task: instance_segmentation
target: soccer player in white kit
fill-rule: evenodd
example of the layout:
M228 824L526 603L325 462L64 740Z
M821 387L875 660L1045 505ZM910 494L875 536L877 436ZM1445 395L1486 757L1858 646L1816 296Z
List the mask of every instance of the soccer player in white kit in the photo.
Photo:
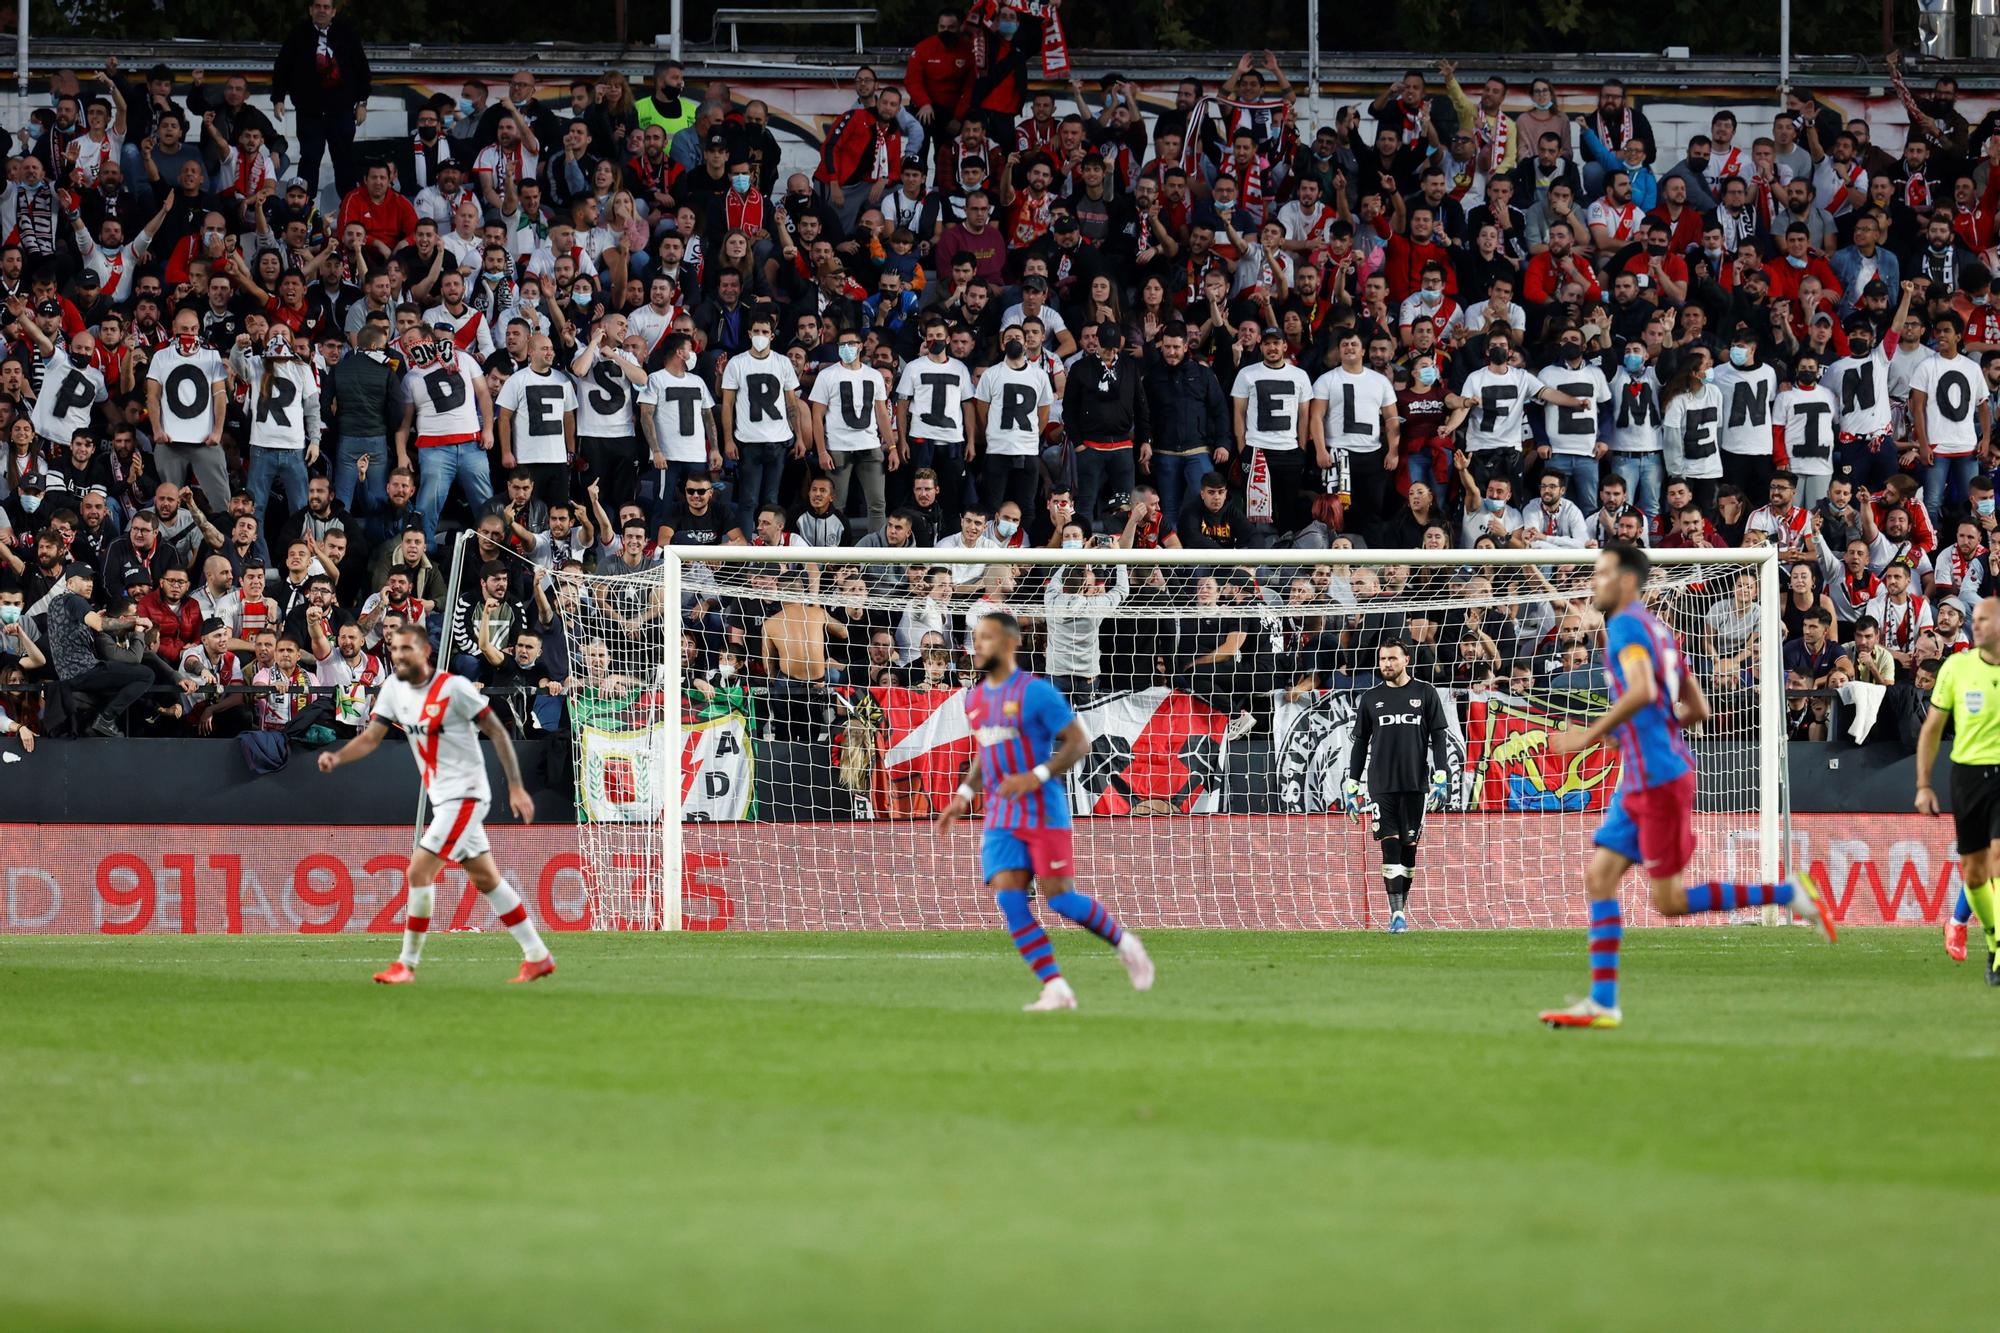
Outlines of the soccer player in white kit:
M428 632L416 624L395 630L390 647L394 676L381 686L365 729L337 752L321 752L318 763L323 774L373 753L387 734L390 723L403 728L435 813L409 860L406 926L400 959L373 977L380 984L413 983L434 906L436 876L447 859L458 863L523 950L524 960L512 983L532 982L555 972L555 964L517 891L501 876L483 825L491 796L478 734L492 740L509 788L509 807L524 824L533 822L534 803L525 788L510 739L482 692L470 680L433 668Z

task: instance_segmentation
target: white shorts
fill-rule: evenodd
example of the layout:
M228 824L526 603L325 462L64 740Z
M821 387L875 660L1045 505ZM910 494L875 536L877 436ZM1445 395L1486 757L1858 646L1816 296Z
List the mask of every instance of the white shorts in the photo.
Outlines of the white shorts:
M419 846L446 861L462 864L487 852L491 848L483 822L491 802L484 799L461 798L445 800L436 806L431 820L418 842Z

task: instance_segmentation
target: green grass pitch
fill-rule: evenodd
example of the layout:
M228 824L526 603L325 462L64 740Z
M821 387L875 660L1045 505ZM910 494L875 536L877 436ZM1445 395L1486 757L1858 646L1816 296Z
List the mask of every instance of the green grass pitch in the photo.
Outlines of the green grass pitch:
M2000 1093L2000 1001L1927 930L1851 932L1830 949L1801 929L1634 931L1626 952L1623 1031L1548 1033L1532 1014L1585 984L1583 932L1422 935L1153 933L1159 988L1135 996L1107 949L1073 929L1056 942L1084 1006L1078 1014L1021 1015L1033 983L997 928L984 934L562 937L553 981L506 988L518 955L505 935L440 935L414 989L367 983L394 952L390 937L0 940L0 1329L866 1329L1493 1328L1550 1330L1971 1328L1990 1321L1995 1093Z

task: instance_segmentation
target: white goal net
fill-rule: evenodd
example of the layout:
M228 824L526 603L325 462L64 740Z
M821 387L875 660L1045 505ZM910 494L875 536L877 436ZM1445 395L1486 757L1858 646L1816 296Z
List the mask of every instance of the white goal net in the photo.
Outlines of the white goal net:
M1450 727L1449 805L1426 819L1409 906L1418 927L1556 926L1581 921L1580 871L1619 774L1615 747L1562 756L1546 746L1552 729L1603 709L1602 622L1588 594L1593 551L1166 551L1002 549L962 552L797 547L667 551L655 567L618 575L562 575L557 596L569 653L580 838L596 926L615 929L899 929L990 926L992 902L980 879L978 818L938 837L930 821L956 788L974 746L962 710L971 624L1002 607L1024 624L1023 666L1056 679L1092 736L1090 757L1068 776L1081 885L1135 927L1366 928L1385 921L1379 857L1369 827L1339 810L1356 697L1375 682L1377 646L1393 639L1411 647L1412 674L1442 690ZM1716 714L1690 737L1700 766L1695 876L1768 880L1780 874L1785 810L1779 613L1774 553L1750 550L1657 553L1647 600L1673 629ZM1636 874L1625 892L1631 920L1650 919Z

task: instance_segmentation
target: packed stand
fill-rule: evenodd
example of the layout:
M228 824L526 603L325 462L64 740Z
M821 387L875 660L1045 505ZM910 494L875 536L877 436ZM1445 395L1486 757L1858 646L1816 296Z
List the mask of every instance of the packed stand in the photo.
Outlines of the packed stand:
M1343 573L1246 566L1232 552L1266 547L1405 549L1778 546L1787 572L1784 663L1795 735L1825 734L1826 690L1857 682L1921 692L1995 578L1992 404L2000 383L2000 318L1990 305L2000 173L1995 116L1969 127L1947 77L1920 95L1895 76L1914 128L1895 155L1799 89L1767 127L1725 113L1668 162L1641 107L1611 78L1587 114L1561 112L1548 81L1461 80L1445 60L1314 126L1268 50L1152 109L1121 74L1069 87L1070 113L1028 81L1040 20L1012 9L942 12L901 71L861 69L812 171L782 171L769 107L663 61L642 89L616 71L554 91L526 72L423 103L407 139L360 139L371 81L363 48L327 0L317 0L276 58L267 115L241 80L105 70L35 113L7 164L0 271L9 345L0 366L0 674L50 687L0 696L14 720L45 730L207 735L359 726L396 623L430 624L450 667L485 682L524 734L612 718L646 687L669 614L683 617L692 714L868 684L947 689L966 679L969 623L1001 605L1032 621L1033 660L1078 694L1173 683L1256 728L1275 697L1366 677L1385 638L1413 644L1419 676L1480 689L1591 689L1595 620L1574 572L1392 566ZM595 594L575 573L646 573L667 546L937 547L976 554L890 566L790 557L737 578L692 579L677 611L632 582ZM1715 694L1747 701L1761 676L1753 579L1721 574L1668 606ZM1021 546L1213 549L1188 575L1006 565ZM444 604L455 535L474 532L455 606Z

